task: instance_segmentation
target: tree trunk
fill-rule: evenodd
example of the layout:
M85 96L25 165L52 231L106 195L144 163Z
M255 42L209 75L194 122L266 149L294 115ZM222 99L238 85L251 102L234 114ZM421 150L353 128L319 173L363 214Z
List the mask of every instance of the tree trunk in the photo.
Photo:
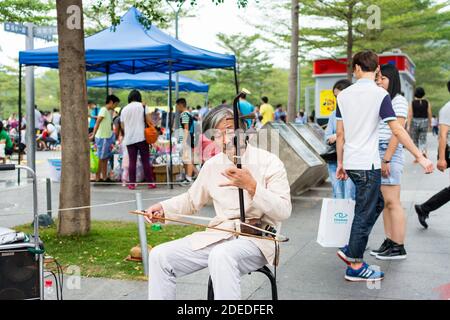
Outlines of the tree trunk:
M61 134L62 162L60 193L60 209L77 207L90 205L90 171L88 129L85 55L82 0L59 0L55 2L57 8L59 69L61 104L61 114L64 124ZM58 235L84 235L90 231L90 209L59 211Z
M352 82L353 72L352 64L353 52L353 11L355 3L353 1L349 3L349 4L347 20L347 46L346 50L347 60L347 79Z
M290 121L294 121L296 116L297 87L298 74L299 40L299 0L291 0L291 41L290 64L289 84L288 93L287 120Z

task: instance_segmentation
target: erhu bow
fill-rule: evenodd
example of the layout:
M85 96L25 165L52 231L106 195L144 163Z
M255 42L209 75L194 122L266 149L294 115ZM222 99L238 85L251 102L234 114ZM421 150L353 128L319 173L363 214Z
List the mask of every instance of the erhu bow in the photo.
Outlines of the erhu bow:
M230 233L236 236L245 236L264 240L268 240L272 241L276 243L281 242L288 242L289 238L280 234L273 233L273 232L261 229L246 223L242 223L239 219L239 223L246 226L263 232L263 235L256 235L252 234L224 228L216 227L195 223L182 220L178 219L163 217L158 217L157 220L169 222L179 223L198 227ZM175 214L172 215L183 218L195 219L207 221L211 221L211 218L195 216L190 216ZM139 211L135 210L133 211L129 211L130 214L140 215L144 216L148 216L146 211ZM265 237L264 234L270 235Z

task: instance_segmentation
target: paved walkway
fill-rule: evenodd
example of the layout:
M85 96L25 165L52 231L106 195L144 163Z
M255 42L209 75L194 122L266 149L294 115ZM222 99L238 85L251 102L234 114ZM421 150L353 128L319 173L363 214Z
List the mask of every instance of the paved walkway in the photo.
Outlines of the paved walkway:
M302 197L293 199L294 208L289 223L284 224L282 232L290 237L290 243L282 245L281 264L278 270L278 285L280 299L431 299L450 298L450 210L448 205L433 213L429 222L430 228L426 231L419 225L413 207L414 203L424 201L436 192L449 184L449 175L438 172L425 176L419 167L413 164L412 158L407 154L405 172L402 182L402 203L408 216L406 248L408 255L408 260L392 262L383 262L366 255L368 262L379 266L387 275L379 288L370 288L366 284L346 282L343 277L346 266L336 257L336 249L322 248L316 241L322 197L329 197L331 190L325 187L312 190ZM65 299L147 299L147 282L82 278L80 288L70 290L66 287L64 291ZM30 205L22 199L31 200L29 186L19 189L11 188L2 190L0 213L0 225L7 227L31 221ZM208 270L203 271L178 280L177 299L206 299ZM242 281L242 291L244 299L270 299L270 287L264 276L259 274L245 275ZM92 187L93 205L107 202L133 200L134 194L119 187ZM126 214L128 209L134 209L134 203L104 209L100 208L93 210L93 219L112 219L125 220L136 219ZM153 198L172 195L184 191L179 186L172 190L161 188L151 191L143 190L143 198ZM372 248L378 247L384 238L381 218L374 228L368 245ZM429 136L430 159L436 159L436 139ZM201 214L211 215L213 210L209 207L203 210ZM44 210L45 199L40 199L40 207ZM45 187L40 186L41 195L45 195ZM57 203L57 197L53 196L54 208ZM145 204L150 204L153 200L148 200ZM4 203L11 204L8 209ZM57 183L53 188L57 192Z

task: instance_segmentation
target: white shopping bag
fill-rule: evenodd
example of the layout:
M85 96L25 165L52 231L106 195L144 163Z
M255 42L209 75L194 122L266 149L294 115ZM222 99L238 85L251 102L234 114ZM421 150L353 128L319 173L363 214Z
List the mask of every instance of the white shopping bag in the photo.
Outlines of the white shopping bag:
M323 198L320 220L317 241L322 247L342 247L348 244L352 224L354 216L355 201L348 199L331 199Z

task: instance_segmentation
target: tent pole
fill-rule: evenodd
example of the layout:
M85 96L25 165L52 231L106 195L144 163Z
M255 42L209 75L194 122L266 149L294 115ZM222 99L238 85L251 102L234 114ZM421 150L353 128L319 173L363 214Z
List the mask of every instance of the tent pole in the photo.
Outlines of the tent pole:
M18 105L19 125L19 146L21 141L21 135L22 115L22 68L22 64L19 63L19 67L18 90L19 90L18 95ZM20 167L21 161L21 154L20 149L19 147L18 153L18 164ZM20 169L18 169L18 185L20 185Z
M236 94L240 93L239 92L239 87L238 78L236 64L233 69L234 69L234 76L235 82Z
M109 95L109 70L110 72L109 68L109 64L107 64L106 69L106 97L110 96Z
M169 112L166 112L165 123L164 125L166 129L165 134L166 138L167 136L167 130L169 130ZM166 176L167 186L170 186L169 181L169 167L166 163ZM170 105L169 98L169 89L167 89L167 99L166 101L167 105Z
M173 189L172 178L173 169L172 154L172 125L173 127L172 120L172 111L173 113L172 106L172 61L169 61L169 129L169 146L170 150L169 151L169 177L168 181L170 184L170 188Z

